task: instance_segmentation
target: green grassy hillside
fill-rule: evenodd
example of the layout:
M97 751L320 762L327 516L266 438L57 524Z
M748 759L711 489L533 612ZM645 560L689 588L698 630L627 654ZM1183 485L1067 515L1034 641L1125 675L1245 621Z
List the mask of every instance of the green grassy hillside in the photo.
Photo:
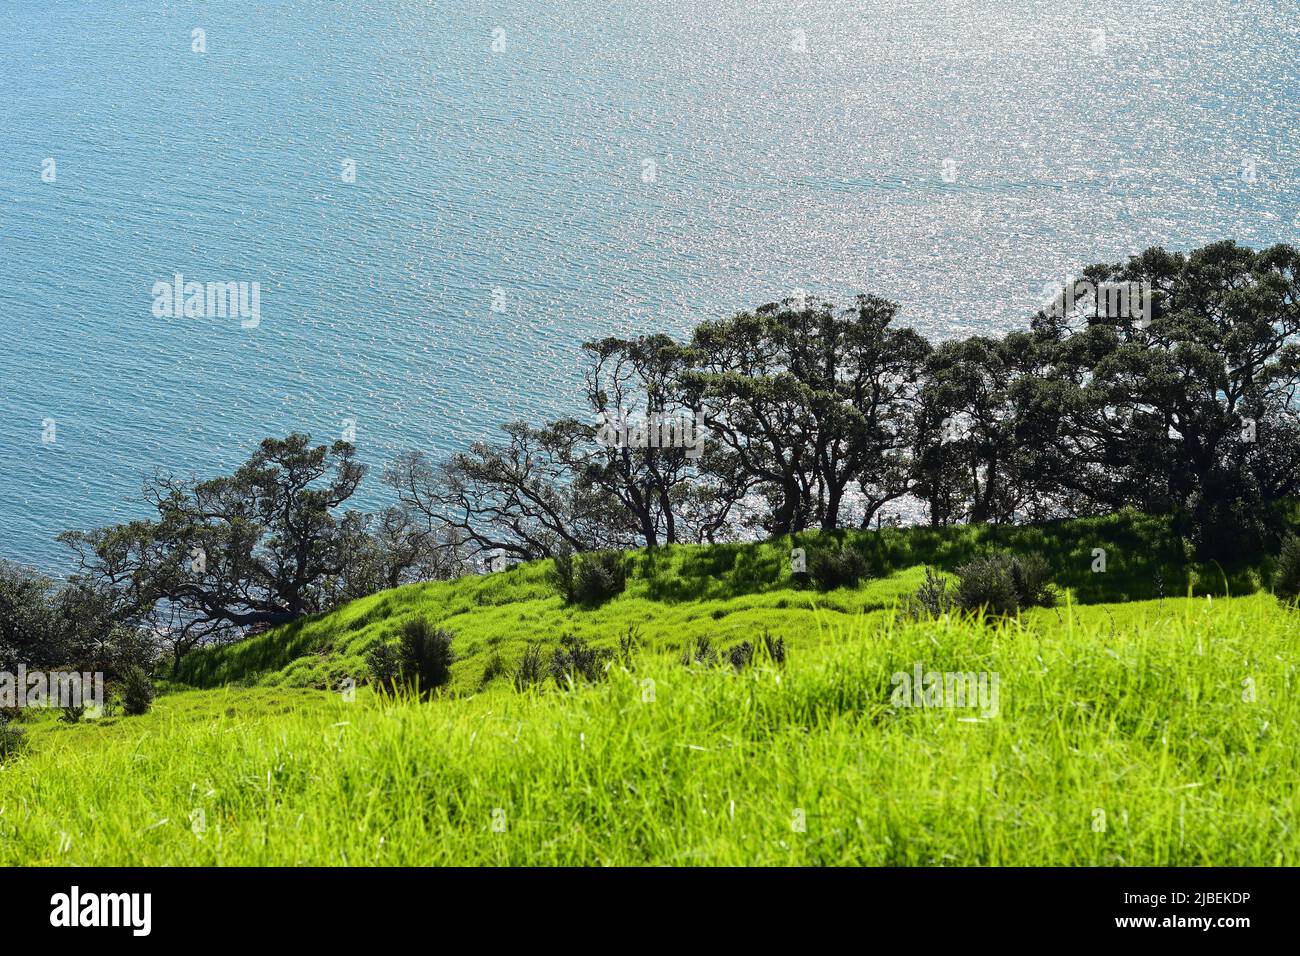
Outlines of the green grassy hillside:
M873 575L859 587L821 594L797 587L788 570L790 546L814 547L819 536L759 544L670 548L634 553L627 591L597 608L567 607L548 585L546 561L480 577L401 588L185 661L182 689L163 694L149 714L66 724L47 711L23 722L30 747L0 767L0 864L134 865L467 864L1266 865L1295 863L1300 852L1296 779L1300 778L1299 614L1258 589L1269 568L1190 566L1166 521L1125 514L1035 527L886 530L839 536L868 556ZM1058 607L1032 609L1013 621L957 616L903 623L893 607L918 587L927 564L950 572L977 553L997 548L1044 552L1063 593ZM331 691L343 677L365 678L365 651L419 615L453 630L458 655L451 689L425 701ZM640 651L616 660L600 683L515 691L507 676L526 644L572 633L609 647L630 627L640 630ZM921 671L981 675L998 688L997 707L906 705L897 678ZM744 667L683 665L679 649L706 635L720 651L765 630L786 640L787 660ZM1105 574L1092 571L1095 548L1108 553ZM484 682L484 670L498 657L505 670Z
M365 652L374 642L393 638L405 620L419 615L453 631L459 663L453 668L453 688L465 692L479 690L495 658L509 671L530 641L553 643L568 632L608 648L633 626L649 646L673 651L706 636L721 649L767 629L794 647L815 645L820 638L815 609L825 618L853 618L863 612L881 617L920 585L927 565L950 572L976 554L994 549L1043 552L1051 564L1055 580L1078 603L1119 602L1189 594L1239 595L1256 591L1264 578L1259 568L1190 565L1167 520L1122 512L1118 515L1033 526L970 526L845 532L835 537L863 551L874 575L860 587L822 594L797 588L790 572L790 550L797 545L811 549L827 537L813 533L773 542L706 546L677 546L633 553L627 592L596 608L567 607L546 581L550 562L535 562L498 573L407 587L361 599L334 613L303 620L232 646L195 653L186 660L178 679L195 688L233 684L333 688L344 678L366 679ZM1106 573L1093 573L1093 550L1106 550Z
M785 666L686 668L666 654L647 653L597 686L516 694L503 688L465 697L393 704L362 691L351 704L337 693L299 689L228 689L168 694L145 716L68 726L47 718L31 726L32 752L0 770L0 864L852 864L1273 865L1297 861L1300 761L1296 615L1262 594L1235 599L1175 599L1033 611L1017 623L949 619L897 626L890 618L821 613L821 644L792 650ZM919 663L927 670L992 672L1000 681L999 712L896 706L893 675Z

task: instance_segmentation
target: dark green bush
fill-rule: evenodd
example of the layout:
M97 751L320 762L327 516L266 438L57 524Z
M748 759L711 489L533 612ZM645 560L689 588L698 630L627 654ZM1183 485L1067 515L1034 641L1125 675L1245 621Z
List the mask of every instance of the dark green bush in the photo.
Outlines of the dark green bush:
M900 616L906 619L916 620L940 617L955 607L956 597L948 579L940 576L931 568L927 567L925 581L900 609Z
M1034 552L1015 558L1011 562L1012 576L1021 607L1052 607L1056 605L1057 593L1056 588L1051 579L1051 569L1047 560L1041 553Z
M451 681L451 667L455 660L455 655L452 649L453 633L447 630L433 627L425 618L413 618L403 623L399 645L399 658L401 679L421 694L426 695Z
M579 556L575 577L575 602L584 605L594 605L609 600L626 589L626 569L621 552L593 552Z
M0 763L16 755L26 748L26 733L24 729L0 716Z
M569 604L592 606L603 603L625 590L627 573L623 553L614 551L597 551L571 555L559 555L554 560L554 565L548 576L551 584Z
M960 580L955 596L956 606L969 612L983 607L989 615L1010 616L1025 608L1036 606L1050 607L1055 604L1056 592L1049 579L1050 571L1045 558L1040 554L1015 555L1007 552L998 552L974 559L956 570Z
M553 564L547 573L547 580L557 593L561 595L567 604L575 601L576 587L575 556L570 552L555 555L553 559Z
M1234 562L1244 555L1258 555L1264 550L1269 537L1269 510L1263 502L1259 489L1251 481L1243 482L1241 474L1217 471L1205 479L1205 486L1190 495L1186 508L1177 523L1186 533L1198 561Z
M827 591L843 587L856 587L863 578L867 576L868 570L866 561L860 552L850 546L842 546L815 549L808 556L807 563L809 576L818 590Z
M728 655L731 664L737 671L741 670L752 662L754 650L753 644L747 640L739 644L734 646L729 650Z
M391 690L397 686L400 670L400 662L397 648L385 641L372 646L365 656L372 683L377 687Z
M1290 603L1300 602L1300 536L1288 535L1284 541L1275 568L1273 580L1273 589L1279 600Z
M426 697L438 688L446 685L451 680L451 667L456 658L451 646L455 635L447 630L433 627L428 620L416 617L403 622L397 645L377 645L368 652L367 660L374 683L390 691L409 690Z
M154 687L150 675L140 666L128 666L123 671L120 688L123 713L128 716L139 716L148 712L152 704L154 696Z
M557 685L564 687L581 679L593 683L606 677L605 663L609 657L609 651L592 648L581 637L566 635L560 638L559 646L554 650L551 661L550 672Z

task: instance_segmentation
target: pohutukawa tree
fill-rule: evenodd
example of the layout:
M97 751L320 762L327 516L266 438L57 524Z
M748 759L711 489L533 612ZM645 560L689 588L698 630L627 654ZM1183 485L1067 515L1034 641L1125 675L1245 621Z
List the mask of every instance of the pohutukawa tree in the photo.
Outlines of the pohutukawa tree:
M8 561L0 560L0 671L11 671L20 663L33 666L62 663L56 656L61 653L62 642L55 609L56 583L46 575Z
M630 516L606 495L586 488L576 481L575 464L593 440L591 427L569 420L538 428L519 422L503 426L508 440L499 444L481 442L439 464L418 451L401 455L385 470L384 481L395 490L401 506L457 545L465 561L471 565L493 555L528 560L605 547L633 547L635 536Z
M778 535L806 528L812 516L813 457L811 433L815 426L810 409L810 395L787 369L780 342L783 338L779 306L772 306L724 320L700 324L692 337L690 367L684 376L693 403L702 408L708 433L732 454L741 473L750 476L768 503L770 515L764 523L769 534Z
M1037 451L1043 470L1060 486L1109 509L1131 504L1151 513L1181 511L1202 558L1223 557L1258 548L1271 533L1266 511L1281 498L1300 492L1300 425L1297 421L1297 390L1300 386L1300 251L1282 244L1259 252L1221 241L1185 255L1154 248L1123 263L1091 266L1084 274L1094 285L1132 283L1150 290L1150 312L1119 314L1094 302L1083 314L1048 309L1035 318L1035 332L1052 357L1044 376L1024 385L1033 402L1056 410L1058 426Z
M588 489L610 495L630 514L641 544L651 546L666 543L714 541L729 531L735 509L750 487L723 459L725 453L709 437L698 409L692 406L681 377L689 353L667 336L659 335L630 339L609 338L585 344L584 397L593 419L592 441L575 447L578 457L573 463L579 482Z
M926 361L919 397L920 410L915 441L913 494L927 503L932 525L960 522L997 523L1056 517L1063 513L1063 505L1040 484L1032 450L1040 444L1043 424L1028 405L1018 385L1042 372L1044 359L1031 336L1022 332L999 338L978 336L941 343Z
M308 435L294 433L284 439L265 439L249 460L229 476L200 481L160 475L147 482L143 494L157 516L88 532L68 532L60 537L78 555L80 584L114 596L117 616L150 626L171 648L176 662L191 647L210 640L292 620L324 607L330 579L343 573L361 530L355 520L336 512L356 491L365 471L347 442L313 446Z
M736 466L767 499L771 510L765 529L775 536L815 526L830 530L840 527L850 489L859 490L864 526L882 505L908 492L917 382L930 346L912 329L891 327L898 305L873 296L859 296L853 306L837 312L830 303L787 300L698 327L692 340L684 381L703 413L710 433L734 456Z

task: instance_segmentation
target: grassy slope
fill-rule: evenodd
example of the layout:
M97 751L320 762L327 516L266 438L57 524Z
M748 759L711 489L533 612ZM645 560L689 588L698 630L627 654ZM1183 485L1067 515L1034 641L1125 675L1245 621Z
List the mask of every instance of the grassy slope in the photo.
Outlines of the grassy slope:
M459 691L479 690L485 667L496 653L510 669L529 641L553 642L566 632L580 635L598 645L611 646L633 625L652 648L677 649L704 635L722 649L767 627L794 647L818 642L815 608L830 616L851 617L863 611L881 615L920 585L926 564L951 571L977 552L994 548L1044 552L1056 577L1078 603L1118 602L1188 593L1243 594L1257 589L1260 575L1252 568L1189 567L1164 519L1124 514L1030 527L963 526L938 529L890 529L841 535L868 554L879 575L860 588L821 594L795 589L788 566L791 545L811 546L819 535L753 544L672 547L632 555L633 571L626 593L595 609L566 607L545 581L549 562L536 562L493 575L413 586L359 600L334 613L305 620L233 646L190 655L180 676L183 683L200 688L235 683L330 688L346 677L365 679L364 653L375 641L394 637L403 620L422 615L456 632L455 650L462 661L453 668L453 686ZM1093 548L1107 550L1107 573L1092 573Z
M1009 625L947 620L904 626L825 612L821 646L794 650L784 669L687 669L666 653L649 653L599 686L518 695L502 689L459 699L390 706L363 691L353 703L321 690L270 688L194 691L167 695L144 717L68 726L47 718L30 725L34 751L0 771L0 864L1064 864L1068 865L1287 864L1298 858L1300 700L1295 693L1296 617L1264 594L1234 599L1179 599L1034 612ZM911 670L915 660L934 670L986 670L999 673L1001 714L987 721L970 711L890 707L891 673ZM204 813L206 832L191 832L193 811ZM791 827L798 809L807 823L803 833ZM1257 697L1242 696L1249 677Z
M787 542L640 552L627 593L597 609L565 608L545 584L545 564L374 595L336 612L190 659L185 678L210 689L167 693L147 716L65 725L46 713L28 724L31 752L0 767L0 864L688 864L1279 864L1296 862L1300 721L1295 654L1300 618L1265 594L1249 594L1259 575L1250 569L1185 568L1163 521L1122 516L1035 528L914 530L852 535L883 572L861 588L818 595L790 587ZM989 546L1047 553L1069 602L1007 623L955 619L899 626L888 608L918 584L924 563L948 569ZM354 703L318 688L362 671L364 650L418 613L456 630L455 697L390 704L362 689ZM495 650L511 662L526 641L575 632L607 645L636 623L646 642L631 671L617 667L601 686L515 694L501 677L480 691L481 669ZM970 710L894 708L890 675L921 661L928 671L995 671L1000 679L1001 715L986 720ZM765 626L787 638L791 657L783 668L686 668L675 650L698 634L724 648ZM1108 550L1107 573L1090 572L1094 547ZM205 832L190 829L193 811L203 811ZM791 828L798 809L807 829Z

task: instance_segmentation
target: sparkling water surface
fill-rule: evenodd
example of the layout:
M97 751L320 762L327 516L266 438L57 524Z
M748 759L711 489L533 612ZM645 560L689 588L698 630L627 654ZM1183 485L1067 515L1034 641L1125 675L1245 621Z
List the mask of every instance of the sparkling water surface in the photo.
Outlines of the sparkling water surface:
M661 330L684 336L695 322L806 290L839 298L867 290L901 301L904 320L934 339L1023 326L1047 283L1156 243L1183 249L1228 236L1253 245L1300 240L1300 4L1259 2L839 2L432 2L391 0L151 3L128 0L2 0L0 25L0 556L63 571L69 562L54 534L144 515L139 484L155 468L208 476L241 462L261 437L297 429L332 440L354 419L361 458L378 468L400 448L444 455L515 419L540 420L576 408L577 346L591 337ZM250 330L237 318L156 318L151 289L178 273L195 280L260 282L261 323ZM375 473L355 501L372 508L388 500ZM207 52L193 52L193 29L203 29Z

